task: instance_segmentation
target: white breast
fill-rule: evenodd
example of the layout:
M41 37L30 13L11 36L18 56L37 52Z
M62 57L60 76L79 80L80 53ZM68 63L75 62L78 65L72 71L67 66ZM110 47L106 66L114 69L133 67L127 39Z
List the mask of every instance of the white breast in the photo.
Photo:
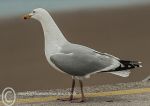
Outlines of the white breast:
M65 72L61 70L50 60L50 56L51 56L60 52L61 51L61 47L55 44L51 45L47 45L45 48L45 55L48 62L53 68L63 73L65 73Z

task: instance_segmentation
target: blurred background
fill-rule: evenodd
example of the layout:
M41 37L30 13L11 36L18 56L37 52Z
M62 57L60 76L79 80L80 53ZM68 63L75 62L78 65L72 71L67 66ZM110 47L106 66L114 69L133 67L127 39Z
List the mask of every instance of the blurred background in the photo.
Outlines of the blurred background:
M87 46L97 50L101 52L106 52L123 59L135 60L139 60L143 62L143 68L132 70L130 77L126 78L122 78L114 75L108 74L98 74L93 76L89 79L84 80L84 84L87 86L103 84L107 84L123 82L128 82L139 81L150 75L149 65L150 43L150 0L108 0L110 1L102 0L31 0L0 0L0 91L9 86L14 88L16 91L37 90L44 90L54 88L66 88L71 86L71 77L67 75L61 73L53 69L48 63L45 57L44 52L44 38L42 28L39 22L33 20L27 21L23 20L23 15L29 13L34 9L39 7L47 9L52 16L59 27L69 41Z

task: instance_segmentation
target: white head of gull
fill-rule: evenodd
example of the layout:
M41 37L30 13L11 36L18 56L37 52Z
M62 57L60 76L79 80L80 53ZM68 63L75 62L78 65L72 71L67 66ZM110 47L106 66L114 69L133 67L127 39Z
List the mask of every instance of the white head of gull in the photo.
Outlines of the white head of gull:
M24 19L28 19L32 18L39 21L41 24L44 32L45 44L45 54L48 61L51 66L57 70L70 75L72 76L72 83L71 94L69 98L65 99L58 99L61 100L67 100L72 101L73 99L73 95L75 83L75 79L76 77L79 81L81 89L81 100L78 102L83 102L85 101L85 97L84 97L82 80L84 77L87 78L91 75L98 73L104 73L102 72L114 74L123 77L128 77L130 73L130 69L133 69L137 67L142 67L141 62L137 61L134 61L122 60L112 55L105 53L99 52L95 50L85 46L68 42L50 15L46 10L41 8L36 8L38 9L35 9L30 13L28 15L24 16Z

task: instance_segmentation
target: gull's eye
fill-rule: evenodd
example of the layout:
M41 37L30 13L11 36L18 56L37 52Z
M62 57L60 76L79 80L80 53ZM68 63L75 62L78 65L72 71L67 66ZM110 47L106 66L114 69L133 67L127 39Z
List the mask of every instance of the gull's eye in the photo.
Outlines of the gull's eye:
M32 12L35 13L35 11Z

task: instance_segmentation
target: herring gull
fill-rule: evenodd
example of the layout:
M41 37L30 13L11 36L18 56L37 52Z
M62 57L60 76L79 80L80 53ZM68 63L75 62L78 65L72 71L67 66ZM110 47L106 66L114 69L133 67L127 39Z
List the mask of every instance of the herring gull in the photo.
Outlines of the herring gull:
M81 102L85 101L85 97L83 91L83 86L82 82L83 78L87 78L91 76L90 75L98 73L104 73L102 72L114 74L123 77L128 77L130 73L130 69L132 69L138 67L142 67L141 62L137 61L133 61L123 60L116 57L112 55L105 53L99 52L95 50L85 46L77 44L72 43L67 40L62 33L54 21L51 16L46 10L41 8L37 8L27 15L24 16L24 19L28 19L32 18L39 21L41 24L43 29L45 42L45 55L47 60L52 67L61 72L68 74L72 76L72 83L71 94L69 98L61 99L62 100L67 100L72 101L73 99L73 95L75 83L75 79L78 79L80 84L81 92L81 98L80 102Z

